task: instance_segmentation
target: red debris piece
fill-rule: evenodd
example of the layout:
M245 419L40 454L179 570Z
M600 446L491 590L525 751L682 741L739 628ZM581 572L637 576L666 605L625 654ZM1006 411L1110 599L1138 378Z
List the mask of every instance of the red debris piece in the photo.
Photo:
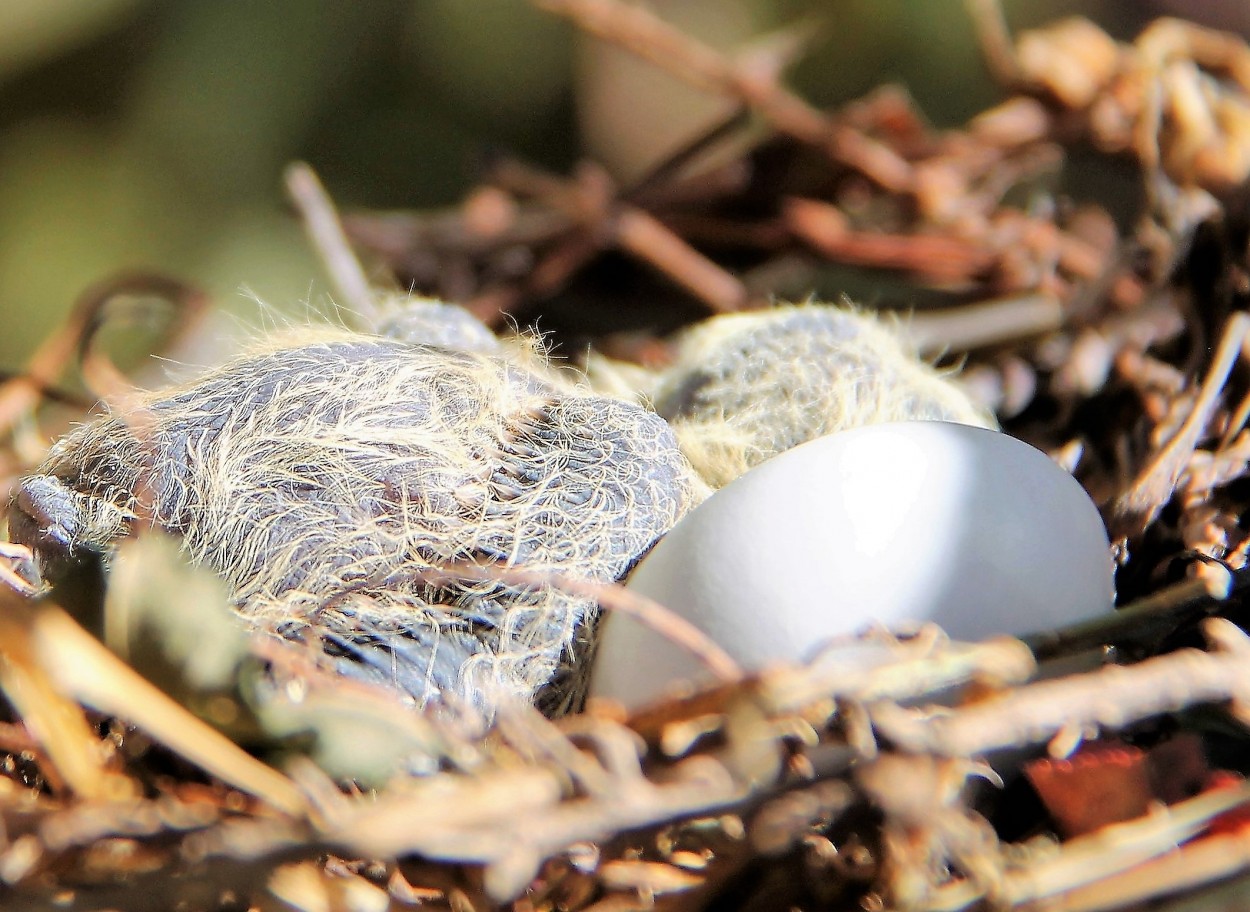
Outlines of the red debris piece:
M1063 759L1047 758L1029 762L1024 771L1062 836L1068 838L1092 832L1108 824L1129 820L1144 815L1155 797L1151 784L1145 751L1119 742L1102 742L1091 745L1072 757Z
M1208 826L1205 836L1229 835L1243 833L1250 825L1250 806L1243 806L1227 812L1215 818ZM1209 775L1206 781L1204 791L1234 788L1244 785L1244 777L1234 772L1223 770L1216 770Z
M1078 753L1066 759L1043 758L1026 764L1024 771L1061 835L1069 838L1094 831L1104 826L1142 816L1153 803L1174 804L1211 789L1241 782L1239 775L1225 771L1211 771L1199 735L1185 732L1145 750L1113 739L1089 744ZM1234 819L1233 828L1250 821L1250 809L1222 816Z

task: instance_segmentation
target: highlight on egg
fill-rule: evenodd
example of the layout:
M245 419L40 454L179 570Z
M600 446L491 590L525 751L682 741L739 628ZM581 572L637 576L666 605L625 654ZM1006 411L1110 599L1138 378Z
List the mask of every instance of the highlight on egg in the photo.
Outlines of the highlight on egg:
M957 639L980 639L993 634L1021 634L1076 622L1110 610L1114 600L1113 569L1107 534L1097 509L1079 483L1041 451L1004 433L939 420L875 424L824 436L772 458L721 489L681 520L648 554L629 577L628 588L662 604L698 628L749 671L775 662L801 661L830 638L872 626L933 621ZM631 616L612 614L605 618L589 693L635 707L662 696L675 681L708 679L688 652Z

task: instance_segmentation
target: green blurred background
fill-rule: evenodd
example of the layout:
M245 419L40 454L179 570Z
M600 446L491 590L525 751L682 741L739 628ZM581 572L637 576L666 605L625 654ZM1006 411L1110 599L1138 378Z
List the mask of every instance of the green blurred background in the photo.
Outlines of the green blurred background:
M625 178L664 154L694 122L717 115L717 104L574 32L565 22L532 9L522 0L0 0L0 303L6 326L0 337L0 367L15 367L87 284L125 267L148 267L198 283L245 324L261 325L262 305L293 313L327 307L327 284L283 202L280 171L292 158L311 161L341 205L386 208L427 207L453 203L472 184L485 157L501 150L560 171L582 155L596 156ZM962 0L656 0L656 11L720 48L739 47L754 35L811 16L824 26L809 55L793 72L792 84L819 105L835 105L886 81L903 81L935 123L956 124L1000 97L983 70ZM1010 25L1018 29L1080 11L1126 39L1169 6L1166 2L1007 2ZM1186 15L1246 33L1250 28L1250 3L1214 0L1184 4Z

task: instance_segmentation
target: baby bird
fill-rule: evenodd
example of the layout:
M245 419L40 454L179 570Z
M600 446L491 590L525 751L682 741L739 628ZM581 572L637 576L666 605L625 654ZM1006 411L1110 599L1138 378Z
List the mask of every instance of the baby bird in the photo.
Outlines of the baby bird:
M505 698L534 700L552 712L572 706L594 627L594 605L547 585L516 585L481 574L467 580L439 569L462 563L615 581L698 500L704 490L662 418L638 406L576 388L534 359L508 358L475 333L467 350L329 330L270 342L185 385L142 395L61 438L37 472L21 480L10 511L10 538L31 548L45 577L54 578L86 555L107 555L113 543L142 523L176 534L193 561L212 569L228 583L236 609L261 631L310 642L341 672L394 687L423 703L449 696L487 709Z

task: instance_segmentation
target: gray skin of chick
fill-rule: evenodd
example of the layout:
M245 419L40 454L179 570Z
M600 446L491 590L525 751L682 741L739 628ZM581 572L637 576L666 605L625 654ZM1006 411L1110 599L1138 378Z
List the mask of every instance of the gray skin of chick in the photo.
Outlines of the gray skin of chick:
M44 578L55 580L94 555L106 560L116 540L146 523L179 536L190 558L227 581L235 608L259 631L312 643L338 672L400 690L422 703L448 698L488 709L507 699L533 700L553 714L576 706L594 633L595 604L553 586L447 573L448 565L513 568L603 582L620 579L645 550L699 500L704 490L663 419L637 405L589 393L562 380L542 361L495 354L475 329L470 352L333 330L273 341L181 387L142 394L57 441L36 473L21 479L9 512L10 538L32 549Z

